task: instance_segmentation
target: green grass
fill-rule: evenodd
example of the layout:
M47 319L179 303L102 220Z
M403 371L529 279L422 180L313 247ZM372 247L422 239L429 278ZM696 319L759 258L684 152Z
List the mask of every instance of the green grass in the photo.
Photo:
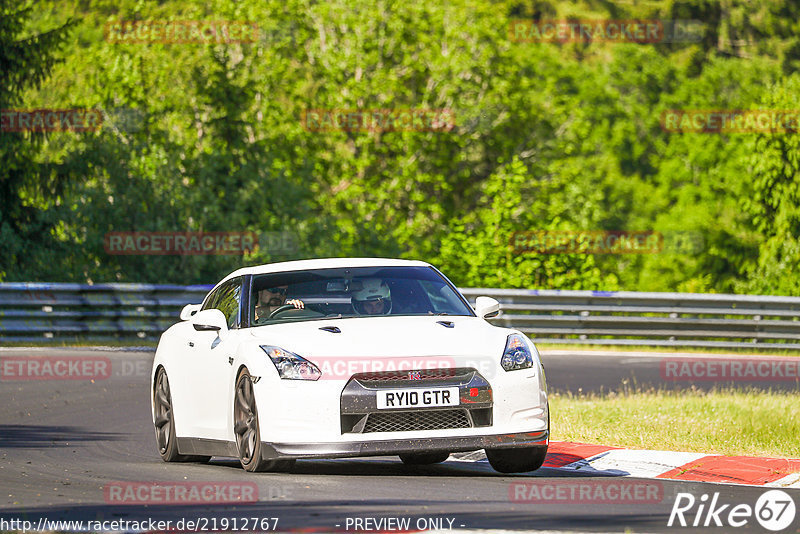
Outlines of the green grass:
M693 347L689 346L683 347L672 346L618 345L571 344L566 343L536 343L537 348L544 352L551 350L600 351L631 352L654 352L677 353L718 354L742 354L785 356L800 356L800 349L778 349L758 348L757 344L752 347L742 348Z
M800 458L800 393L791 393L736 389L705 392L696 390L668 391L659 390L639 391L624 391L576 396L570 394L550 393L552 440L593 443L631 448L699 452L714 454Z

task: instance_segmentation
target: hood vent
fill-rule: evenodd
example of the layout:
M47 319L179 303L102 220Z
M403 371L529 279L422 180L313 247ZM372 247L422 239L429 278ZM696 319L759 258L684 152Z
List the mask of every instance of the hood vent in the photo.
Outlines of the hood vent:
M318 329L325 331L333 333L341 333L341 329L335 326L324 326L326 327L321 327Z

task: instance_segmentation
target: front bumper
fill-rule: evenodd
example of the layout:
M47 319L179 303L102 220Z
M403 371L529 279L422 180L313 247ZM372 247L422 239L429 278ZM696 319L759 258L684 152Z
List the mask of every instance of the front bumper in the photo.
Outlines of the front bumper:
M406 453L438 451L462 452L486 449L525 447L548 447L549 429L540 431L505 434L452 437L439 437L407 439L357 441L326 443L286 443L262 442L262 457L266 460L277 459L332 458L395 455Z
M463 378L451 377L440 380L427 377L399 384L383 381L378 385L359 380L369 391L351 395L352 379L308 381L281 380L268 374L255 385L262 442L274 457L339 457L389 454L421 448L407 442L419 442L423 450L476 450L487 447L483 437L546 432L548 428L547 392L540 384L539 368L510 372L482 370L480 366L473 367L481 372ZM447 409L425 408L418 412L439 414L457 408L471 412L471 426L414 427L364 432L365 428L358 424L366 413L402 413L407 410L377 409L375 392L383 387L459 387L462 404ZM475 376L485 377L486 385L473 382ZM491 416L481 419L481 411ZM477 389L477 396L472 396L472 389ZM232 429L229 440L235 440Z

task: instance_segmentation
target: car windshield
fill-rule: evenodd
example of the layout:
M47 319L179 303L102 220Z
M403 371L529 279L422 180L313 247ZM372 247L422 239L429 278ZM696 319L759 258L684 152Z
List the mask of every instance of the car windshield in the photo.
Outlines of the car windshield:
M440 274L430 267L352 267L299 271L257 275L253 277L252 292L249 312L250 324L254 326L297 321L368 316L411 316L440 315L473 316L472 310L455 289Z

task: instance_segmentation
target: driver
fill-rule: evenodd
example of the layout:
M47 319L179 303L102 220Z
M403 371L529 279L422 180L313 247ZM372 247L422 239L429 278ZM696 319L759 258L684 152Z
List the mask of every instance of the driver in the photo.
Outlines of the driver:
M255 307L255 320L260 321L268 319L271 313L283 305L291 305L298 309L303 309L304 305L303 300L295 299L286 300L286 297L288 289L288 285L284 285L272 288L268 288L258 291L258 298Z
M370 278L368 279L363 279L361 289L354 291L351 296L351 302L357 314L362 315L386 315L390 313L392 308L391 293L389 288L385 281L377 278Z

